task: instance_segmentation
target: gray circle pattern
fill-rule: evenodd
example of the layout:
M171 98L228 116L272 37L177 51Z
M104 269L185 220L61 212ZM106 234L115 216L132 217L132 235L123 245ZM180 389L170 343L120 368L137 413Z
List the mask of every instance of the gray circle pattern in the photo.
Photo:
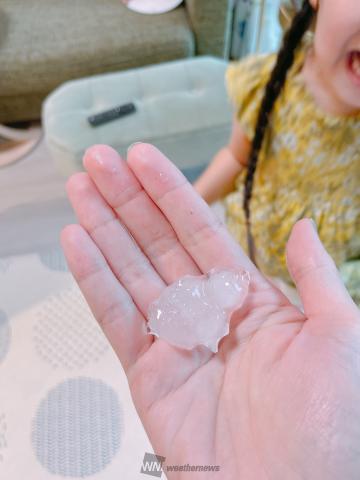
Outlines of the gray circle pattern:
M11 336L11 332L9 323L8 319L6 315L3 311L0 310L0 363L3 361L9 349Z
M51 474L74 477L84 477L98 473L104 469L111 461L119 449L123 428L123 414L116 392L102 381L85 377L78 377L61 383L50 391L46 397L39 404L36 415L33 421L32 442L37 459Z
M35 348L40 357L54 368L64 367L68 369L81 368L92 362L97 362L109 348L109 343L92 315L77 287L74 287L59 294L51 296L37 311L37 320L34 326L34 342Z
M7 442L6 435L7 427L5 415L4 413L0 413L0 461L1 463L4 459L3 454L4 449L7 447Z

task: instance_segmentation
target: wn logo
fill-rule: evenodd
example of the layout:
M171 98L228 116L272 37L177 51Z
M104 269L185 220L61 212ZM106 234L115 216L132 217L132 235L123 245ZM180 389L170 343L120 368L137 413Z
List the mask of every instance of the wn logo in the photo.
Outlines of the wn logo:
M145 453L142 466L140 472L151 476L160 478L162 474L163 470L162 469L162 464L165 460L165 457L149 453Z

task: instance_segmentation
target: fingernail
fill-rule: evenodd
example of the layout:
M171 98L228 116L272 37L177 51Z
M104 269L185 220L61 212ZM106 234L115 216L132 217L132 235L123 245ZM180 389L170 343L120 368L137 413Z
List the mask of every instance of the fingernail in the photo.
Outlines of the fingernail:
M135 141L137 142L134 142L131 144L130 145L127 149L127 155L128 155L130 151L135 145L143 143L144 142L139 141Z

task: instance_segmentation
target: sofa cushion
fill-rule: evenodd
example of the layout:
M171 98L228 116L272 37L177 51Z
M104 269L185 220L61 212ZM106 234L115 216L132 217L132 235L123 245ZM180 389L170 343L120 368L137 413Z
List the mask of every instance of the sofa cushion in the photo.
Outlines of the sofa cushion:
M143 141L152 143L162 150L192 181L202 171L217 151L227 143L231 128L232 108L227 96L224 79L227 62L217 58L204 56L170 62L75 80L65 83L49 95L43 105L43 122L46 140L53 158L61 172L66 176L82 168L82 158L85 150L90 146L97 143L109 144L125 157L128 145L136 141ZM88 124L86 117L131 101L136 105L136 113L94 128Z
M0 91L2 96L10 96L49 92L58 85L70 79L99 73L116 71L143 64L156 63L176 58L191 56L194 52L194 41L192 32L183 6L165 14L148 16L129 11L119 0L74 0L70 2L57 0L2 0L0 4L0 62L1 66Z

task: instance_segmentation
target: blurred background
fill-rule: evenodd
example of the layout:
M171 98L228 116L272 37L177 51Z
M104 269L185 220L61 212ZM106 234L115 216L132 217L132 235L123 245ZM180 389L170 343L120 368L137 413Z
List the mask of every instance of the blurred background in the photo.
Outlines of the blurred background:
M174 8L174 0L164 3L163 9L173 8L163 14L146 15L130 10L119 0L34 1L0 0L0 186L2 222L2 234L0 238L0 255L19 253L56 242L58 231L54 224L65 223L64 180L72 171L81 170L81 157L86 148L95 143L108 143L123 154L130 143L140 140L155 143L193 180L210 160L213 154L227 139L231 122L229 101L226 94L223 75L228 61L241 58L250 53L275 51L280 43L279 0L212 0L187 0ZM134 101L138 113L93 129L87 122L88 116ZM47 227L39 236L39 228L46 223ZM151 0L142 0L151 9Z

